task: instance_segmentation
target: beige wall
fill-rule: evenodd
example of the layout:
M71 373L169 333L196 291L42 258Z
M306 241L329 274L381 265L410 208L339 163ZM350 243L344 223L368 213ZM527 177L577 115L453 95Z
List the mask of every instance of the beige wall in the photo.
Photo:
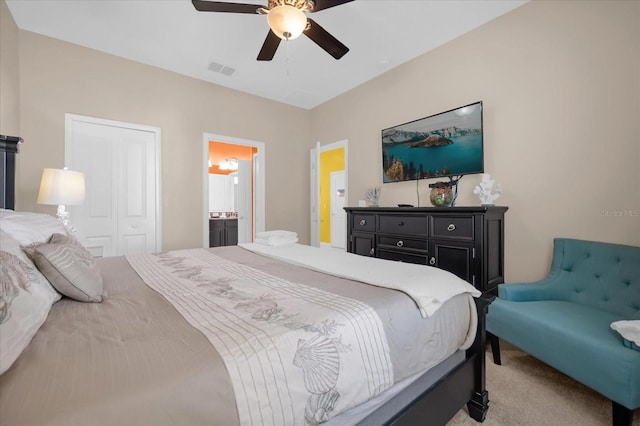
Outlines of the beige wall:
M349 205L355 205L369 187L381 184L380 129L483 99L484 103L485 131L485 169L505 186L499 204L508 205L506 241L507 281L538 279L548 270L553 236L571 237L640 245L640 125L640 2L534 1L312 110L305 111L20 30L20 129L25 141L20 158L18 208L54 212L34 202L42 168L63 166L64 112L157 126L162 129L164 250L201 244L202 181L201 177L202 133L207 132L266 142L267 150L267 229L286 228L299 232L302 242L308 242L308 151L318 139L322 144L349 139ZM417 203L414 182L383 185L382 204ZM466 176L461 183L458 205L475 205L479 203L471 191L480 176ZM428 205L426 182L420 183L422 205ZM614 216L629 211L636 216Z
M480 100L484 101L485 170L503 184L504 192L497 204L509 206L506 223L506 279L510 282L542 278L548 269L553 237L568 237L640 245L640 2L534 1L312 110L312 141L331 142L342 139L349 139L349 205L356 205L368 188L382 183L380 131L385 128ZM399 203L418 204L415 182L382 184L381 206L393 206ZM480 201L471 193L481 176L472 174L461 181L458 205L477 205ZM429 205L427 182L420 182L421 205ZM626 212L633 216L610 216Z
M18 29L4 0L0 1L0 116L0 134L15 136L20 134L19 119L19 56Z
M55 213L51 207L40 206L35 203L42 169L46 167L62 167L64 162L64 113L70 113L160 127L162 132L162 186L163 250L202 246L203 184L203 132L211 133L264 142L266 147L266 229L288 228L298 232L303 240L308 240L308 184L308 149L303 142L310 140L309 112L124 59L33 33L20 30L20 115L22 136L25 142L21 151L17 209Z

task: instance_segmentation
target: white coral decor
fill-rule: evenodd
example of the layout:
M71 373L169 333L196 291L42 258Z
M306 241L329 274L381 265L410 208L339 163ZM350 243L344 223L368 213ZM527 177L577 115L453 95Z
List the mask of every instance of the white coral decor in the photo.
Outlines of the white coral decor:
M366 201L368 206L372 206L377 207L379 204L379 200L381 192L381 191L380 187L373 187L375 188L370 188L365 195L365 199Z
M500 196L502 191L502 187L499 183L495 185L495 191L494 188L495 180L491 178L490 174L483 174L481 182L474 188L473 193L477 195L480 199L482 205L493 205L495 200L497 200Z

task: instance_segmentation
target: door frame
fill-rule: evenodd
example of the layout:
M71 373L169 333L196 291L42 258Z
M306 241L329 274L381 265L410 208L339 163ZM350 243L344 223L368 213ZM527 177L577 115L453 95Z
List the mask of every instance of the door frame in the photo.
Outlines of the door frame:
M158 252L162 250L162 204L161 177L162 173L161 166L161 129L158 127L105 119L69 113L65 113L65 138L64 161L65 167L69 166L72 159L73 145L71 130L74 122L85 122L87 123L147 132L154 134L155 162L155 233L156 238L155 251ZM70 206L71 213L74 206Z
M349 206L349 200L348 196L349 192L348 175L348 138L322 146L318 141L315 147L311 148L310 153L310 180L312 187L315 181L315 188L311 188L310 193L310 225L311 245L322 247L331 246L320 243L320 211L319 206L320 202L319 198L320 194L320 180L319 176L320 172L320 152L329 151L335 149L344 148L344 166L343 170L345 175L344 179L345 183L345 204Z
M256 141L211 133L203 132L202 157L203 182L202 227L203 232L202 239L203 248L209 248L209 207L208 203L209 191L209 169L208 165L209 151L209 141L214 141L231 144L254 147L257 148L256 159L254 163L254 177L255 181L253 202L254 206L253 217L253 225L254 233L265 231L265 164L266 150L264 142Z

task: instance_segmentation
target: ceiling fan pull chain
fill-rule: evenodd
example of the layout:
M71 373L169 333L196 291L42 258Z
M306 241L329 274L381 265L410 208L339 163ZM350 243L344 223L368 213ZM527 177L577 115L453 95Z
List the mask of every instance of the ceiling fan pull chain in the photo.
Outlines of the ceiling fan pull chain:
M286 39L285 46L286 44L286 56L285 63L286 77L289 78L290 76L290 63L289 58L290 60L289 53L289 39Z

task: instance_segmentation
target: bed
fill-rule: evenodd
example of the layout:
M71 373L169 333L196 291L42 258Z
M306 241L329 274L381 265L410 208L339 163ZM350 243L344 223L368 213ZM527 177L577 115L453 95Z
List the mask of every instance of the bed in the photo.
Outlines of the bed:
M90 286L64 287L59 276L52 276L42 259L52 262L47 250L82 251L56 220L46 215L2 210L0 216L0 252L3 256L3 270L19 257L21 269L31 259L37 267L29 269L30 291L39 295L40 322L10 365L4 365L0 381L0 410L2 424L92 425L235 424L444 424L466 404L471 417L482 422L489 406L484 381L484 317L488 302L444 271L341 253L325 259L303 244L278 247L255 244L245 246L181 250L156 254L89 259L82 279ZM435 296L420 285L415 295L406 285L414 278L429 274L457 289L447 297L434 287ZM381 287L385 274L402 277L399 290ZM350 266L357 262L375 262L354 268L373 277L374 285L363 283ZM326 265L339 267L329 275ZM3 340L11 333L0 333Z

